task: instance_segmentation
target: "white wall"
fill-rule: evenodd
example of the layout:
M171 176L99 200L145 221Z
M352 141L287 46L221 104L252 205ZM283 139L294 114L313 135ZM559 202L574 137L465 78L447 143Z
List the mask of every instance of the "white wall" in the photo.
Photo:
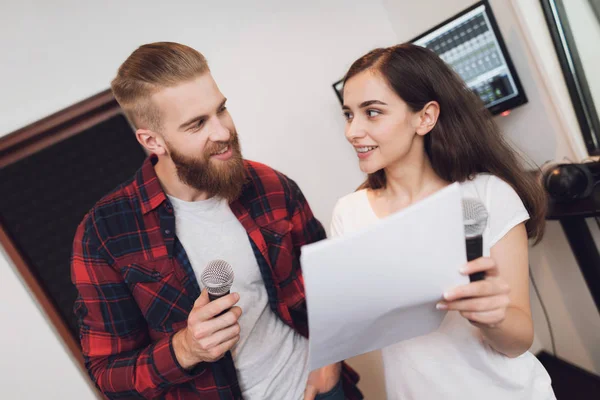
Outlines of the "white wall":
M497 121L507 137L535 163L539 166L546 161L555 159L569 144L563 133L556 129L556 123L549 111L552 107L536 70L524 45L515 16L505 0L492 0L491 4L508 49L529 101L526 105L516 108L506 117L497 117ZM423 0L416 2L408 2L400 0L383 0L388 12L388 16L400 42L409 40L473 4L475 0L455 0L449 1Z
M199 49L206 56L223 93L229 98L228 105L239 132L245 156L265 162L292 176L314 201L314 209L327 226L335 198L354 189L361 179L353 153L343 138L343 118L331 84L342 76L352 61L373 47L393 44L395 37L380 3L367 4L358 0L350 1L335 0L322 2L315 0L299 2L270 0L210 2L210 6L185 1L173 2L115 1L95 2L30 0L5 4L0 19L0 46L9 59L0 66L0 113L0 134L4 134L107 88L119 65L139 44L162 40L179 41Z
M556 338L557 354L561 357L597 374L600 374L600 315L593 302L576 262L558 222L550 222L547 227L546 238L532 253L532 265L548 309ZM525 40L548 92L548 98L552 100L557 120L556 131L564 134L571 144L571 148L563 148L556 158L568 157L576 161L587 157L578 125L548 30L544 22L539 0L513 0L512 4L523 30ZM588 226L596 243L600 243L600 231L590 218ZM597 63L600 58L600 53L596 52L595 57ZM542 321L538 317L538 326L542 326ZM548 336L543 341L549 346Z
M497 117L497 121L505 134L528 158L538 165L548 160L561 160L566 157L572 160L582 160L587 154L542 12L539 0L491 0L491 6L529 100L528 104L515 109L506 117ZM558 222L549 222L545 239L537 246L532 249L530 258L534 276L540 288L542 298L548 309L555 337L558 356L596 373L600 373L600 318L576 262ZM409 40L474 3L474 0L454 0L450 1L424 0L413 2L398 0L383 0L399 42ZM540 305L532 291L532 302L537 339L545 349L551 350L549 334ZM588 224L596 240L600 240L600 233L594 224ZM600 52L595 52L596 61L600 58Z
M351 62L369 49L406 40L469 5L472 1L388 0L365 2L359 0L253 1L221 1L203 5L193 2L106 1L96 2L25 0L3 4L0 16L0 49L3 55L0 72L0 136L107 88L119 64L140 44L160 40L180 41L196 48L206 54L216 79L229 100L229 107L240 134L245 156L268 163L288 174L300 183L317 216L328 226L335 199L353 190L361 179L353 153L343 138L343 120L331 84L341 77ZM575 159L585 157L585 150L537 0L491 0L501 28L531 102L499 120L508 137L537 163L566 156ZM19 340L30 344L24 354L12 350L0 357L0 397L86 399L92 394L48 326L5 258L0 256L0 283L11 287L0 291L2 321L23 320L0 333L0 340L11 347ZM559 355L588 369L600 371L600 347L594 332L600 332L600 321L559 226L551 222L545 242L532 251L532 264L555 329ZM544 347L550 348L545 326L536 302L534 306L536 331ZM40 374L28 374L33 359Z
M20 280L3 250L0 247L0 316L3 326L0 335L2 346L0 361L0 398L17 400L50 398L51 399L94 399L94 393L82 370L76 366L52 327L48 323L45 316Z
M188 1L106 1L100 2L24 0L18 2L3 2L0 17L0 50L3 55L0 72L0 134L6 134L107 88L119 65L140 44L155 41L178 41L194 47L204 53L223 92L229 99L228 106L237 126L245 156L271 165L288 174L299 183L318 217L328 227L335 200L356 188L362 179L353 150L344 140L341 109L331 85L342 77L352 61L374 47L392 45L396 39L381 3L357 0L249 1L192 2ZM43 398L80 399L89 398L90 392L81 382L81 377L50 330L5 259L0 257L0 281L12 287L10 292L2 292L2 321L18 318L25 321L0 332L0 341L10 348L17 340L34 343L22 354L12 350L0 357L0 379L11 382L0 386L0 398Z

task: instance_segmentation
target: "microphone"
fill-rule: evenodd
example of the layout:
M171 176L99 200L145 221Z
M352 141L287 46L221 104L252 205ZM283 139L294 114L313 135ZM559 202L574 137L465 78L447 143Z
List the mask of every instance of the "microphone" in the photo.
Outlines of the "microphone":
M476 199L470 198L466 198L462 200L463 220L465 232L467 260L470 261L482 257L483 253L483 239L482 235L487 224L488 217L488 213L483 203ZM485 279L485 271L468 275L471 282Z
M208 292L209 300L212 301L229 294L234 278L234 274L233 269L228 262L221 260L212 260L206 266L201 275L201 281L203 285Z
M232 266L224 260L217 259L209 262L206 266L201 274L200 279L205 289L208 293L209 301L213 301L229 294L234 278L234 272ZM225 357L217 361L222 367L230 383L235 380L236 372L230 349ZM235 398L242 398L238 388L234 390ZM219 317L230 310L226 309L214 317Z

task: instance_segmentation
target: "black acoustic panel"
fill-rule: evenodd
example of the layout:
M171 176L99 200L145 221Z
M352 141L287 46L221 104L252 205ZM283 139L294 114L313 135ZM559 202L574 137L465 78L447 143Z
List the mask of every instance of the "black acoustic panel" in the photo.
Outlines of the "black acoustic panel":
M146 156L123 115L119 114L80 133L44 149L17 162L0 169L0 217L7 232L25 259L34 275L54 304L74 336L78 338L77 324L73 312L76 291L70 277L70 258L75 231L82 218L101 197L131 177L141 165Z

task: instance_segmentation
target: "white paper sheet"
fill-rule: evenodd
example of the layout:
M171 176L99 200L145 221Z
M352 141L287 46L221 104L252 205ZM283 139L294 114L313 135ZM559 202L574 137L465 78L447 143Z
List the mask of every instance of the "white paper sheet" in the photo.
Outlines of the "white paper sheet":
M445 290L470 282L468 278L457 271L466 261L460 187L455 183L398 213L383 219L362 231L304 246L301 257L307 301L309 326L309 366L311 370L408 339L429 333L437 329L446 313L434 308Z

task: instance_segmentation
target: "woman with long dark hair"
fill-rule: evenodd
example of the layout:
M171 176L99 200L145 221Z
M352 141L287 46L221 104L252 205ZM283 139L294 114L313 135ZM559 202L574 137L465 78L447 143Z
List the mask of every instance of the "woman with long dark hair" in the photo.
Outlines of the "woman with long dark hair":
M525 170L517 154L506 142L491 116L480 100L451 69L432 51L410 44L401 45L373 50L353 63L344 80L343 109L347 121L345 135L357 152L360 169L369 176L359 190L340 199L336 205L332 221L332 234L336 236L355 231L421 200L452 183L459 181L463 198L476 198L486 206L489 216L484 235L484 256L465 265L460 272L466 275L483 271L486 278L445 292L437 308L448 312L440 329L431 334L396 344L382 350L388 399L503 399L554 399L549 376L536 358L528 352L533 340L533 326L529 301L528 264L528 238L537 243L542 238L546 205L544 192L534 177Z

